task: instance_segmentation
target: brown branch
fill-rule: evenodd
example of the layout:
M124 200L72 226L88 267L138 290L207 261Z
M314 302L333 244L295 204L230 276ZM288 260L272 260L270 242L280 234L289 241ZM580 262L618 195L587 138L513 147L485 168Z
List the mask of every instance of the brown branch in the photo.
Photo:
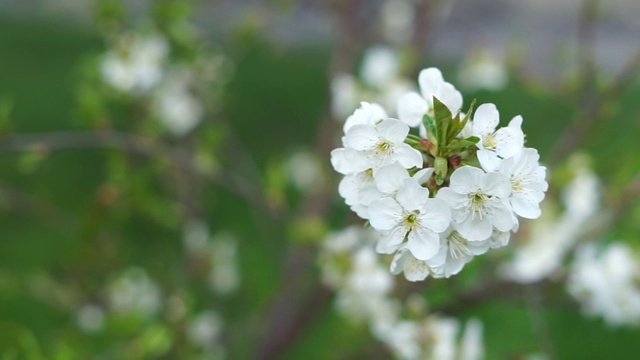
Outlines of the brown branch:
M105 130L107 131L71 131L31 134L23 134L11 135L0 138L0 152L18 152L35 150L44 152L71 149L101 149L110 148L147 157L163 156L169 159L171 166L179 170L195 174L216 185L227 190L243 199L252 205L264 210L274 218L282 217L281 210L268 202L262 191L252 183L240 175L228 169L212 173L201 170L194 161L192 153L179 148L166 145L158 140L127 133Z

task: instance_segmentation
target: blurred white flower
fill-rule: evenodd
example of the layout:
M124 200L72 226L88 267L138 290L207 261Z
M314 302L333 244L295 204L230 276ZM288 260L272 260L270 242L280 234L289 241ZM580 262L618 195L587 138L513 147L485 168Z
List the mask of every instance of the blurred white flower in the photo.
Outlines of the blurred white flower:
M479 360L484 359L483 329L482 322L476 318L472 318L467 321L461 340L461 346L459 360Z
M152 106L155 114L170 132L176 136L182 136L188 133L200 123L204 114L204 107L199 99L193 92L192 85L195 81L194 76L185 69L176 68L168 72L166 76L154 94Z
M199 219L191 219L186 222L183 229L183 236L182 238L185 246L190 253L199 254L207 248L209 241L209 232L207 224L203 220Z
M161 80L163 64L166 60L169 48L166 40L158 35L143 36L139 35L125 35L118 39L114 47L107 52L101 60L100 69L104 81L115 89L124 92L140 92L149 90Z
M158 286L147 274L143 269L135 267L130 268L123 272L121 276L113 282L109 288L109 296L110 304L113 310L119 313L132 314L139 314L143 316L148 317L155 315L161 307L161 294Z
M76 313L76 322L79 328L86 333L94 333L99 331L103 328L104 324L105 317L103 309L100 306L92 304L84 304Z
M455 318L447 317L430 316L426 322L426 332L430 340L430 354L429 359L446 360L454 360L456 356L457 350L456 338L460 327L459 321Z
M400 70L400 66L397 52L392 48L384 46L374 46L367 49L364 55L360 73L363 81L370 85L378 88L382 88L386 86L396 78L397 78Z
M240 286L240 274L238 270L237 257L237 252L238 242L235 236L231 233L222 231L216 234L211 240L210 256L211 262L211 270L209 274L210 285L214 291L222 295L226 295L235 291Z
M223 324L222 319L219 314L211 310L207 310L199 314L189 321L187 328L187 337L191 343L207 351L214 351L219 350L221 344L219 344L223 329Z
M595 245L590 243L583 245L577 250L574 262L570 269L568 280L568 290L581 304L587 314L595 316L602 316L607 323L613 326L640 324L640 267L638 259L629 246L621 242L610 243L599 255Z
M324 180L324 175L318 157L309 152L299 151L290 156L286 163L286 167L289 178L296 188L304 192L312 192L323 186Z
M493 91L497 91L502 89L507 85L509 76L503 58L493 50L487 49L482 49L470 52L469 54L461 64L458 70L458 82L462 88L469 90L476 90L483 89Z
M352 112L359 102L360 99L357 81L352 75L345 73L339 73L332 78L331 83L331 89L332 99L331 104L332 112L335 118L341 121L349 114Z
M410 40L413 32L414 18L415 17L413 3L411 0L386 0L383 5L381 11L381 24L383 36L389 41L396 44L405 44Z

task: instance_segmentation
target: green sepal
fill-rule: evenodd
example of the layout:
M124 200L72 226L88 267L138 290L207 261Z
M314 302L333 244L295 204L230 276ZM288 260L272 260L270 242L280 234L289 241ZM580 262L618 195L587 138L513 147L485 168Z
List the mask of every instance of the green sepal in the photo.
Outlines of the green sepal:
M442 185L443 182L447 175L448 169L448 162L446 158L440 157L436 157L434 163L435 178L438 185Z
M456 153L461 151L467 148L474 146L478 143L480 139L476 136L472 136L465 139L453 139L453 140L449 142L449 146L447 148L447 153Z

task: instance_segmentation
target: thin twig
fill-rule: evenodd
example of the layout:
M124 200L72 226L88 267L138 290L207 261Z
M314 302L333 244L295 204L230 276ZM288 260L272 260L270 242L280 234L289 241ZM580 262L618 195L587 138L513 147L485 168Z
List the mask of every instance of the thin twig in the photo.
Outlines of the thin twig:
M16 152L36 150L45 152L69 149L98 149L111 148L147 157L165 156L169 159L172 166L179 170L197 174L208 181L229 191L244 199L248 203L264 210L274 218L281 218L280 209L276 208L269 203L262 192L252 183L240 175L227 169L213 173L202 171L194 162L192 153L179 148L164 144L157 140L132 134L106 130L108 131L69 131L33 134L20 134L6 136L0 139L0 152Z

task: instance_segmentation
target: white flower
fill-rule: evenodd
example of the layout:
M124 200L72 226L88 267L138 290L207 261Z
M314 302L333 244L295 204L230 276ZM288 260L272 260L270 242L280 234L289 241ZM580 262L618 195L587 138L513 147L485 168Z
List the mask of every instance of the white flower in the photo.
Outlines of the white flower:
M381 11L381 26L382 32L385 38L392 43L401 44L405 43L411 38L414 22L415 12L411 1L403 0L386 0L383 5Z
M472 318L467 321L464 332L463 332L461 341L460 360L480 360L484 358L483 331L483 327L482 322L476 318Z
M345 203L350 206L351 210L355 212L359 216L364 219L369 219L368 208L371 203L383 195L377 188L373 176L373 172L369 170L363 172L347 175L343 178L339 184L338 190L340 195L345 199Z
M379 88L383 88L394 79L398 76L400 64L399 64L398 55L394 49L386 46L375 46L370 48L365 52L361 69L361 79L370 85Z
M513 228L515 221L508 200L511 190L511 185L508 178L504 175L499 173L485 173L480 169L469 166L462 166L453 172L450 181L450 187L440 189L436 197L443 200L451 207L454 228L467 240L475 241L488 239L492 234L494 226L498 231L508 231Z
M155 94L153 102L153 108L155 113L167 129L173 134L177 136L183 136L189 132L199 124L204 114L204 107L200 101L192 91L190 87L194 80L192 75L183 69L176 69L167 75L166 79L162 83Z
M83 332L88 333L94 333L100 331L104 326L105 320L104 311L100 306L92 304L84 304L76 313L76 321L78 326Z
M356 80L352 75L345 73L338 73L331 81L331 93L332 97L331 102L331 106L332 112L335 118L341 120L350 113L357 104L358 98L358 85Z
M407 93L398 100L398 117L409 126L415 127L421 124L423 116L427 114L434 116L433 109L434 97L446 105L454 116L460 111L462 104L462 95L449 83L444 81L442 74L437 68L427 68L420 72L418 81L420 86L421 94L414 92Z
M565 256L581 235L589 232L589 221L598 208L600 194L598 190L598 179L589 169L580 169L579 173L562 191L566 211L559 216L551 215L549 211L544 211L542 217L531 224L526 241L517 247L513 258L510 262L503 265L499 270L502 277L523 283L529 283L538 281L553 274L561 265Z
M407 247L415 257L421 260L426 260L437 254L439 247L439 238L438 233L445 231L449 225L451 218L449 207L442 200L429 198L429 190L420 186L415 178L404 179L404 186L397 192L395 199L389 198L384 198L374 201L369 208L369 215L371 224L375 229L388 232L381 241L385 241L388 247L399 245L407 238Z
M502 56L496 55L496 52L489 49L481 49L470 53L460 66L458 74L458 82L461 87L471 90L486 89L486 90L495 91L503 89L508 84L508 73Z
M406 279L413 282L425 280L432 271L426 262L415 258L408 249L402 248L395 254L390 267L391 273L397 275L403 272Z
M353 112L354 113L347 118L343 127L343 130L346 135L349 129L355 125L375 125L388 117L387 113L381 105L375 103L361 102L361 106Z
M404 142L409 132L409 127L398 120L394 119L385 119L376 126L368 125L355 125L349 129L345 136L344 142L346 146L360 152L360 158L355 160L354 167L364 170L372 168L374 169L397 162L406 168L416 167L420 168L424 165L422 155L420 152Z
M223 323L221 317L216 311L208 310L199 314L189 321L187 328L187 337L189 341L195 345L207 350L212 351L220 346L219 342L223 331Z
M463 269L464 265L470 261L474 256L486 253L491 246L491 239L480 241L469 241L462 237L459 232L449 228L447 231L441 234L440 249L437 255L427 261L428 265L432 268L433 278L447 278L458 273Z
M152 280L143 269L134 267L125 271L122 276L111 285L109 291L109 298L112 308L117 312L129 314L136 313L146 317L150 317L156 314L160 308L162 302L160 289L154 280Z
M484 104L479 106L474 115L472 125L472 134L481 140L477 143L478 150L477 155L481 165L488 172L495 171L500 164L501 160L518 154L523 149L524 139L524 135L521 129L522 118L518 115L512 119L508 127L501 128L496 131L499 121L499 113L494 104Z
M310 152L306 151L298 151L291 155L287 162L287 173L293 184L300 190L304 192L312 192L319 188L321 188L325 180L319 158Z
M640 266L630 247L621 242L616 242L607 246L602 253L598 254L594 244L583 245L577 252L575 261L571 269L568 280L568 288L570 293L577 298L587 313L593 315L601 315L611 325L640 324L640 290L637 284L640 277Z
M162 66L167 57L169 48L165 39L159 36L145 36L122 37L116 45L117 48L106 53L100 65L100 71L105 82L116 89L125 92L138 92L148 90L159 82L162 76Z
M512 186L512 191L509 200L514 212L518 215L525 218L534 219L539 217L541 213L539 204L544 198L548 185L545 180L546 168L539 165L538 161L539 157L537 150L526 148L515 156L506 159L501 162L498 171L509 178Z

